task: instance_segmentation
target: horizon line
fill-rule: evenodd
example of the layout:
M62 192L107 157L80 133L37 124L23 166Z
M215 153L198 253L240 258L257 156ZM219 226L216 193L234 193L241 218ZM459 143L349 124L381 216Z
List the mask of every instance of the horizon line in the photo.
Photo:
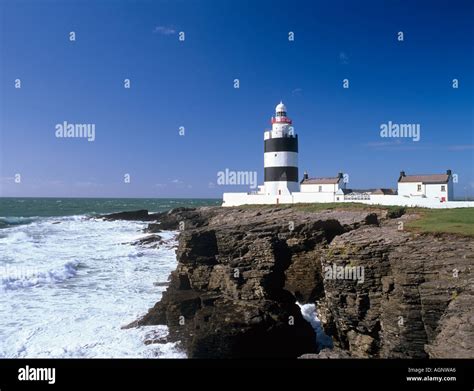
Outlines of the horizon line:
M24 198L49 199L148 199L173 200L177 199L188 200L220 200L221 198L194 197L86 197L66 196L62 197L52 196L0 196L0 199Z

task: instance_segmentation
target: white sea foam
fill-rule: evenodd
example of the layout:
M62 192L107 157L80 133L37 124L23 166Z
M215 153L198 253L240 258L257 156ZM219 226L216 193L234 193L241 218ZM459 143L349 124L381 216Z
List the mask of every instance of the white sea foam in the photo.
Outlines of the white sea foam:
M333 344L332 340L330 336L326 335L321 325L319 318L317 317L316 306L315 304L303 304L297 303L301 310L302 315L305 320L310 323L315 331L316 335L316 343L318 350L326 348L332 348Z
M7 290L25 288L45 284L59 283L76 275L78 262L70 261L71 262L66 262L60 270L55 270L41 271L33 269L28 269L21 267L10 267L6 266L0 267L0 289Z
M128 329L120 328L141 316L159 300L165 287L155 286L155 281L165 281L177 264L172 246L162 246L156 249L144 246L135 246L128 244L144 236L142 230L147 223L119 221L105 221L90 219L80 216L57 218L39 218L27 225L19 225L1 229L0 247L0 357L184 357L174 344L168 343L145 344L151 333L161 342L160 336L166 335L167 329L163 326L152 326ZM173 241L174 232L159 233L165 240Z

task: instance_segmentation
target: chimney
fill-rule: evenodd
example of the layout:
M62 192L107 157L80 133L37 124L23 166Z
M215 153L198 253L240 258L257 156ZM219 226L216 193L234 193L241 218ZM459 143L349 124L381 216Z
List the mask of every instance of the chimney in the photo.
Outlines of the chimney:
M450 178L452 174L452 170L448 169L446 172L446 173Z
M338 173L338 178L341 179L343 178L343 173L341 172Z
M303 180L307 180L309 177L307 172L305 171L303 176Z
M404 177L406 176L405 171L400 171L400 175L398 181L399 181Z

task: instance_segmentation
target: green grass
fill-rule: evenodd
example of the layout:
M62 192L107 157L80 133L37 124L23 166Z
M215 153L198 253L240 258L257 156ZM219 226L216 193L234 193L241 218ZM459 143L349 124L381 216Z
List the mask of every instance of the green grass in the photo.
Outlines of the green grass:
M434 233L450 233L468 236L474 236L474 208L458 208L454 209L425 209L417 211L420 215L419 219L410 222L406 224L406 227L411 230Z
M390 214L400 215L410 212L416 212L424 210L424 208L412 208L396 206L377 205L377 204L372 205L354 202L341 202L335 203L304 203L290 204L268 205L260 205L250 204L238 206L238 208L250 210L255 209L291 209L311 213L315 213L327 210L360 210L373 211L388 210L390 218ZM404 212L400 213L401 209Z
M417 219L406 223L406 229L417 232L442 233L449 233L467 236L474 236L474 208L437 209L417 208L406 207L404 213L411 214L415 213L421 216ZM277 208L283 209L290 208L296 210L311 213L320 212L326 210L342 209L347 210L386 210L390 213L397 214L401 207L395 206L369 205L360 203L323 203L293 204L267 205L246 205L238 207L246 209Z
M401 208L398 206L393 206L371 205L361 203L351 202L352 203L344 202L340 203L320 203L298 204L294 204L287 207L291 207L297 210L311 212L317 212L325 210L341 209L350 210L381 210L395 211Z
M351 210L355 209L364 210L384 209L389 210L395 210L401 207L395 206L369 205L361 203L356 203L342 202L340 203L304 203L290 204L268 205L244 205L237 207L244 209L258 209L265 208L272 209L276 208L283 209L287 209L289 208L300 211L313 212L318 212L326 210L340 209Z

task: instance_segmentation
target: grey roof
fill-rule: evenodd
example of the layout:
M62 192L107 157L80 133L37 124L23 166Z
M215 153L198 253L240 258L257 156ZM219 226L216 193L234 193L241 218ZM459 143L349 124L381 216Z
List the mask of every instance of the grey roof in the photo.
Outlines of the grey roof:
M433 174L431 175L409 175L401 176L398 181L400 183L411 183L418 182L435 184L442 183L447 183L449 180L449 175L447 174Z
M311 178L305 179L300 183L303 184L336 184L339 182L340 178L338 177L327 177L325 178Z

